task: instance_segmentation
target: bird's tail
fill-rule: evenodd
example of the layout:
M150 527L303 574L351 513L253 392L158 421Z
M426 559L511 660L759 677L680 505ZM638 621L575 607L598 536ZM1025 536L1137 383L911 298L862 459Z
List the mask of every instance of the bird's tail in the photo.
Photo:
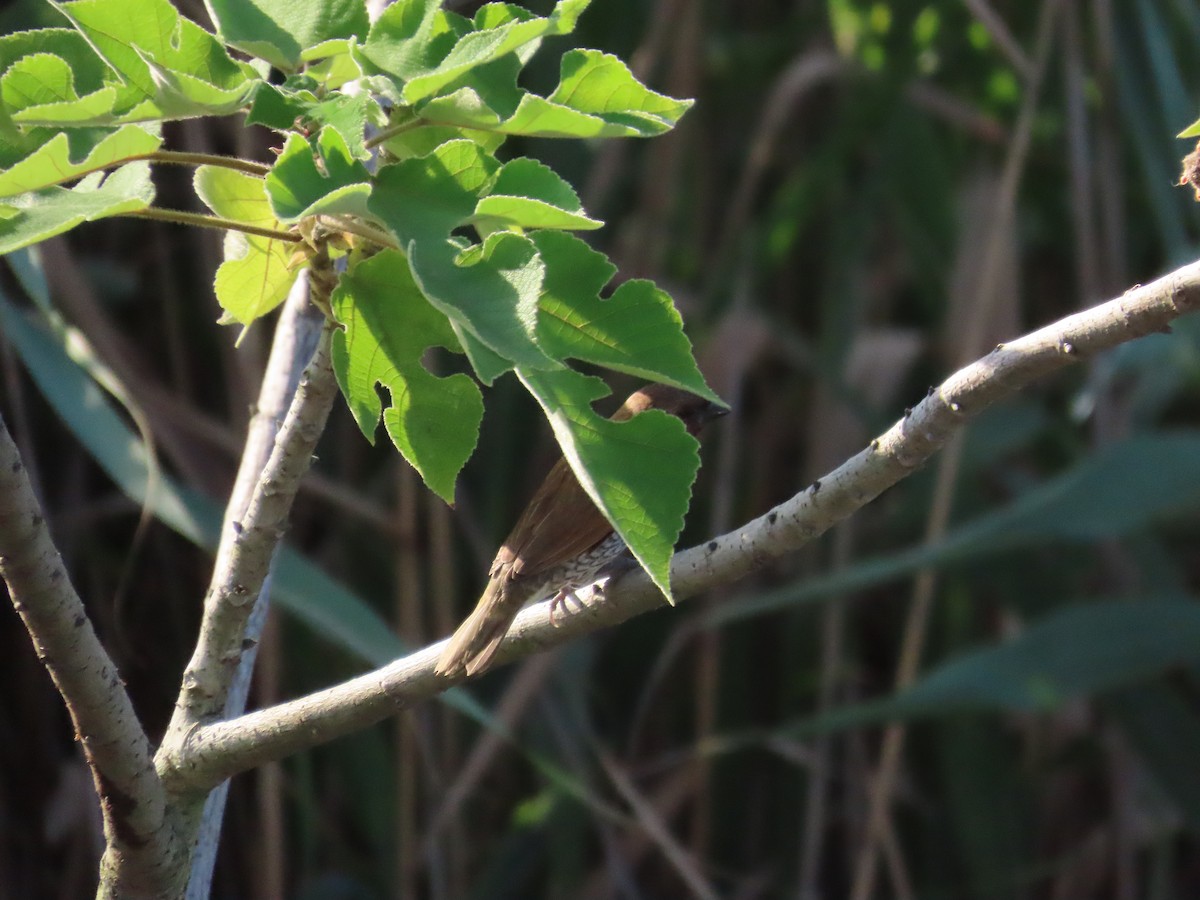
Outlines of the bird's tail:
M454 633L435 666L435 672L440 675L453 675L464 668L467 675L473 675L487 667L520 608L519 603L514 609L505 596L506 581L502 578L492 578L474 610Z

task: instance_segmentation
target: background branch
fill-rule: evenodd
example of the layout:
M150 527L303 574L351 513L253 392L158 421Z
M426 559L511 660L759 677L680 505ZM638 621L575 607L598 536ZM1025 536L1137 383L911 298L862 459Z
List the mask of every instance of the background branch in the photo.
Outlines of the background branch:
M1172 320L1200 308L1200 263L1193 263L1107 303L1066 318L995 349L985 357L956 372L866 449L798 494L739 529L677 555L672 565L672 586L678 600L733 581L805 545L918 469L970 420L991 405L1053 371L1136 338L1169 330ZM169 755L161 769L174 788L207 788L236 773L367 726L454 683L432 674L440 643L404 657L387 666L334 687L230 721L199 726L189 731L182 742L163 748ZM550 623L546 602L523 611L497 657L501 664L660 607L663 600L642 572L634 572L608 588L603 599L555 626Z

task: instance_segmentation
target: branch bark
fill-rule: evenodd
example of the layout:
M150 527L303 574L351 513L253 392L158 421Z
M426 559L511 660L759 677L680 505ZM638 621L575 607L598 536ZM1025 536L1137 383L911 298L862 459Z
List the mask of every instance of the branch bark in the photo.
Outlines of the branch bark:
M226 509L226 522L241 521L246 517L257 483L268 464L279 433L306 367L316 352L324 322L323 314L309 301L309 278L306 270L297 279L281 312L272 341L272 348L242 454L237 477ZM198 831L186 897L201 900L210 896L213 871L218 851L228 785L227 780L214 789L206 799ZM270 577L269 573L253 605L242 638L243 651L221 717L228 719L241 715L245 710L260 640L270 607ZM273 569L276 545L268 570Z
M679 600L734 581L811 541L923 465L956 433L987 407L1042 377L1069 364L1149 334L1169 331L1172 320L1200 308L1200 263L1193 263L1098 307L1071 316L1002 346L957 372L860 453L789 500L734 531L677 555L672 566L672 589ZM196 725L159 755L159 772L174 790L209 788L233 774L362 728L456 683L432 673L442 645L438 643L341 685L230 721ZM608 587L603 599L553 626L546 602L527 609L518 617L496 660L503 664L659 607L663 599L644 574L636 571Z
M13 604L29 632L35 648L65 702L86 757L102 809L106 847L101 863L102 895L133 898L170 896L177 892L186 873L186 850L173 823L173 813L153 764L151 747L115 666L97 636L56 549L16 447L4 423L0 419L0 572Z
M326 322L262 472L250 473L254 486L247 501L237 493L227 511L196 650L185 672L176 708L163 742L165 748L194 726L222 717L241 657L247 620L266 577L302 477L309 465L337 392L330 356L332 323ZM324 303L326 307L333 277L326 258L324 268L315 263L310 271L310 291L325 291ZM239 473L239 483L246 479L246 473Z

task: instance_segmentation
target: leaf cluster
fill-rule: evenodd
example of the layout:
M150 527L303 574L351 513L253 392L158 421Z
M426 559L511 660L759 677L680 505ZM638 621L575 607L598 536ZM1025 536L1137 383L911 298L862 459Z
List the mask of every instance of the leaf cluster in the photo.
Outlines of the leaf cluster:
M590 0L563 0L541 18L509 3L488 3L471 20L440 8L437 0L399 0L370 24L363 0L209 0L215 35L180 15L168 0L75 0L53 4L70 25L0 37L0 252L10 252L106 216L156 214L150 162L196 163L196 195L213 213L199 222L229 229L214 289L227 321L248 325L277 307L316 252L332 251L346 262L328 311L341 326L334 347L337 379L359 426L371 441L381 421L394 444L438 495L452 502L456 478L476 445L484 405L479 386L512 371L542 406L580 481L668 596L667 569L698 464L697 446L678 421L656 412L617 425L595 414L591 404L609 392L603 382L570 366L572 360L674 385L715 400L700 374L671 299L649 282L630 281L604 297L615 267L570 232L599 228L568 183L539 161L496 155L510 135L567 138L648 137L670 130L691 104L650 91L616 58L594 50L570 50L562 56L559 85L544 97L520 87L520 72L546 38L571 33ZM273 166L215 157L200 160L164 149L161 125L169 119L236 114L279 133L281 143ZM431 372L428 350L437 347L466 358L459 372Z

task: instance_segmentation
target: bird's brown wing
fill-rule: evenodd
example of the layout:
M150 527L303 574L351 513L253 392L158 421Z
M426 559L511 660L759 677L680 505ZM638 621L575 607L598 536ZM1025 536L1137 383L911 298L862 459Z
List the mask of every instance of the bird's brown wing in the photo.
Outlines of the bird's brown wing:
M529 579L547 571L591 549L613 531L612 526L597 508L578 482L565 459L560 459L546 477L498 552L491 571L494 576L503 567L511 567L511 578Z

